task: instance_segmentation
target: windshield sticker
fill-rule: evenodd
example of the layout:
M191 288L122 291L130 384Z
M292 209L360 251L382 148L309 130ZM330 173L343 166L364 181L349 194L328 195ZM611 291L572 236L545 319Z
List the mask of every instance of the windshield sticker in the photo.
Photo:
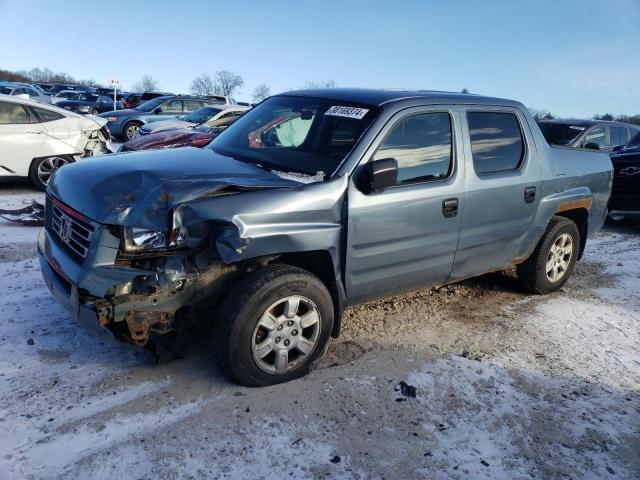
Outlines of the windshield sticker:
M585 130L585 127L575 126L571 125L569 128L582 131Z
M361 119L370 111L367 109L355 107L343 106L332 106L325 112L325 116L334 116L350 118L355 119Z

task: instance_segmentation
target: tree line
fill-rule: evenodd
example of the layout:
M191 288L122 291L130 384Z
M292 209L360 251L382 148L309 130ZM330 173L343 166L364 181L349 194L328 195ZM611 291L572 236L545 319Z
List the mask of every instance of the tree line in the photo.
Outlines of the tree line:
M190 93L197 96L221 95L232 97L244 84L244 80L240 75L228 70L218 70L213 76L207 73L202 73L191 82ZM49 67L43 68L34 68L30 70L12 71L0 69L0 81L43 83L61 83L94 87L103 87L105 85L92 79L83 80L75 78L71 75L64 72L53 72ZM131 85L130 91L137 93L160 91L160 83L149 74L144 74L140 80ZM252 102L259 102L271 96L271 88L267 85L262 83L255 87L251 95ZM325 81L307 81L302 88L335 88L336 84L334 80Z

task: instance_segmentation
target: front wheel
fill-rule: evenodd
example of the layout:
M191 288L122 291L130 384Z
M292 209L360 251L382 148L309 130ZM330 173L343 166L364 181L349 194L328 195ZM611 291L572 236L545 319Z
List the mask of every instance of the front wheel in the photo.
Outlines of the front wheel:
M250 275L233 288L221 307L217 317L215 332L218 360L222 369L229 378L244 386L265 386L284 382L306 375L326 349L333 324L334 312L332 297L322 282L312 274L302 269L283 265L273 265Z
M133 121L126 124L123 129L123 136L126 141L134 140L138 135L141 124L138 122L133 122Z
M550 293L560 289L566 282L572 273L580 249L580 235L576 223L566 218L557 216L552 218L546 231L530 258L525 262L518 266L517 270L520 283L527 289L535 293L544 294Z
M34 185L41 190L45 191L52 175L60 168L65 165L73 162L73 158L65 155L61 155L59 156L53 156L36 159L32 161L29 171L29 176Z
M91 115L98 116L100 112L99 111L97 108L94 108L91 113L93 114Z

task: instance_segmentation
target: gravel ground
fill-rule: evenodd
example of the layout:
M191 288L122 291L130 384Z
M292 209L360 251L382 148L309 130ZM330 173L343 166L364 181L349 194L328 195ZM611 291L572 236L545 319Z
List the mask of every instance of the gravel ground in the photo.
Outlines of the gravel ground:
M319 368L303 379L269 388L247 389L229 383L218 371L208 340L199 340L183 360L156 365L143 351L100 342L78 327L52 298L42 282L33 250L37 229L0 223L0 454L0 479L90 478L297 478L570 479L639 478L640 468L640 223L613 223L588 244L587 253L563 291L544 297L526 295L516 286L509 272L493 274L452 286L421 291L351 308L345 314L343 336L333 343ZM42 196L25 184L0 184L0 207L25 203ZM405 398L394 389L401 380L416 387L416 398Z

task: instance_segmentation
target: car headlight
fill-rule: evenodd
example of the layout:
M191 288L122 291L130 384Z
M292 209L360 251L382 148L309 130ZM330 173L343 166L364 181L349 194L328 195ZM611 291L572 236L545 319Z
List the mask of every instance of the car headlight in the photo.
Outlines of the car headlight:
M109 122L115 122L119 119L118 118L117 116L111 116L107 117L107 119Z
M126 227L123 229L124 241L124 249L128 252L156 251L167 250L177 248L183 245L185 240L185 235L180 229L173 229L169 232L162 231L143 228L131 227Z

